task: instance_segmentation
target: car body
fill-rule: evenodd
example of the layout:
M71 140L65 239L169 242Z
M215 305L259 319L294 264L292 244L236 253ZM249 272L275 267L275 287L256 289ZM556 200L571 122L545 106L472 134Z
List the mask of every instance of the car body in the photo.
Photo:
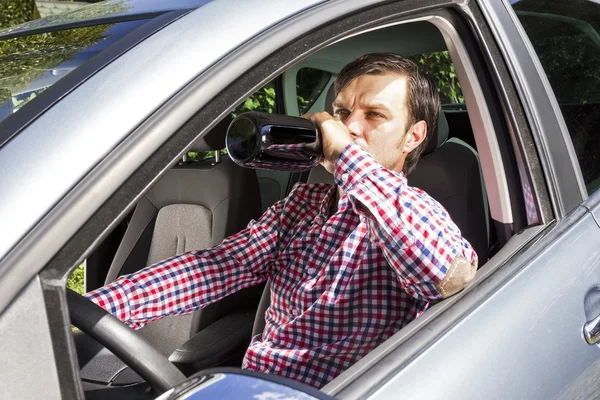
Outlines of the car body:
M258 89L275 79L278 96L288 115L299 115L295 77L302 67L326 71L328 86L341 67L364 50L406 52L449 51L464 97L464 103L443 108L449 118L462 112L468 121L480 162L489 208L490 251L472 283L460 293L435 305L321 390L340 399L371 398L500 398L555 399L599 397L600 348L589 343L598 323L600 283L599 168L594 136L600 126L596 94L600 87L592 71L578 66L593 65L600 52L597 41L600 6L595 1L509 0L345 1L304 0L291 2L226 0L166 2L123 0L95 4L69 14L36 21L0 33L0 41L56 31L104 25L129 27L49 86L39 80L16 94L49 87L18 109L5 107L0 126L0 348L4 394L8 398L83 398L65 294L65 282L70 271L84 261L125 218L142 195L181 158L199 137ZM325 89L320 87L309 110L325 106ZM426 25L437 33L435 40L409 30ZM579 46L584 49L571 66L565 63L569 50ZM88 284L99 280L88 272ZM285 174L284 189L292 178Z

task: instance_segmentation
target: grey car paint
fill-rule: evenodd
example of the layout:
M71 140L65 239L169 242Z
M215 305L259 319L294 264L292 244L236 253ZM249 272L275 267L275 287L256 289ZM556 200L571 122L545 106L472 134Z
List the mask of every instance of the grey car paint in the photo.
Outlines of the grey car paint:
M582 337L582 328L586 321L583 303L584 294L600 276L600 231L592 216L583 207L556 226L548 236L519 256L524 259L535 256L502 287L440 337L373 394L373 398L394 398L401 392L403 398L433 399L449 396L464 399L479 399L483 397L493 399L519 398L531 399L572 398L598 390L598 386L585 385L586 377L600 374L600 348L588 345Z
M3 360L0 370L2 378L2 388L0 392L0 399L45 399L52 400L61 398L60 384L51 342L50 325L43 298L40 279L36 277L22 290L12 303L0 316L0 350ZM35 383L30 382L35 375Z

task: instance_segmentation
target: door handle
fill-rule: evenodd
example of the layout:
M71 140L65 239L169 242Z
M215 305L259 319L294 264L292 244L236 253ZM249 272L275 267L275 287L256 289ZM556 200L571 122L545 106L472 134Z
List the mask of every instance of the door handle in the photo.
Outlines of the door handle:
M584 337L589 345L593 345L600 341L600 316L598 316L592 320L586 323L583 328Z

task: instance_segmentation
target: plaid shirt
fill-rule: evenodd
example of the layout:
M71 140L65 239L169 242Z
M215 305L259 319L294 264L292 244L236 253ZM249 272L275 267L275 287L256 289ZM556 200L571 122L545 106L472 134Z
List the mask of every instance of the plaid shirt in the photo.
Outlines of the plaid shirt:
M318 387L323 386L423 312L429 303L442 299L435 285L442 279L456 256L476 263L476 254L442 206L421 190L408 186L404 175L385 169L356 144L350 144L336 161L335 182L345 191L339 200L337 211L330 216L337 187L324 184L297 184L288 197L275 204L257 221L251 221L246 229L207 250L192 251L170 258L87 294L88 298L134 328L140 328L149 322L165 316L187 314L243 288L271 279L271 305L266 314L266 325L263 333L253 338L244 359L243 367L280 375Z

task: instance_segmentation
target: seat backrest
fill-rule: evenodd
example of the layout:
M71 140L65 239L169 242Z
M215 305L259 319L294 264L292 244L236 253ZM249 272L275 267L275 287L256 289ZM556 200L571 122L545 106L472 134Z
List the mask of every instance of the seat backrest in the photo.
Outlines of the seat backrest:
M212 159L199 162L181 163L170 170L148 191L138 203L107 275L106 284L121 275L133 272L167 258L192 250L207 248L219 243L226 237L243 229L251 219L260 217L260 196L255 171L237 166L228 156L223 155L219 163ZM139 332L164 354L168 355L193 335L232 309L236 311L242 310L248 305L244 293L240 292L217 303L187 316L169 317L149 324ZM224 147L224 138L229 121L223 120L194 146L192 151L207 151Z

